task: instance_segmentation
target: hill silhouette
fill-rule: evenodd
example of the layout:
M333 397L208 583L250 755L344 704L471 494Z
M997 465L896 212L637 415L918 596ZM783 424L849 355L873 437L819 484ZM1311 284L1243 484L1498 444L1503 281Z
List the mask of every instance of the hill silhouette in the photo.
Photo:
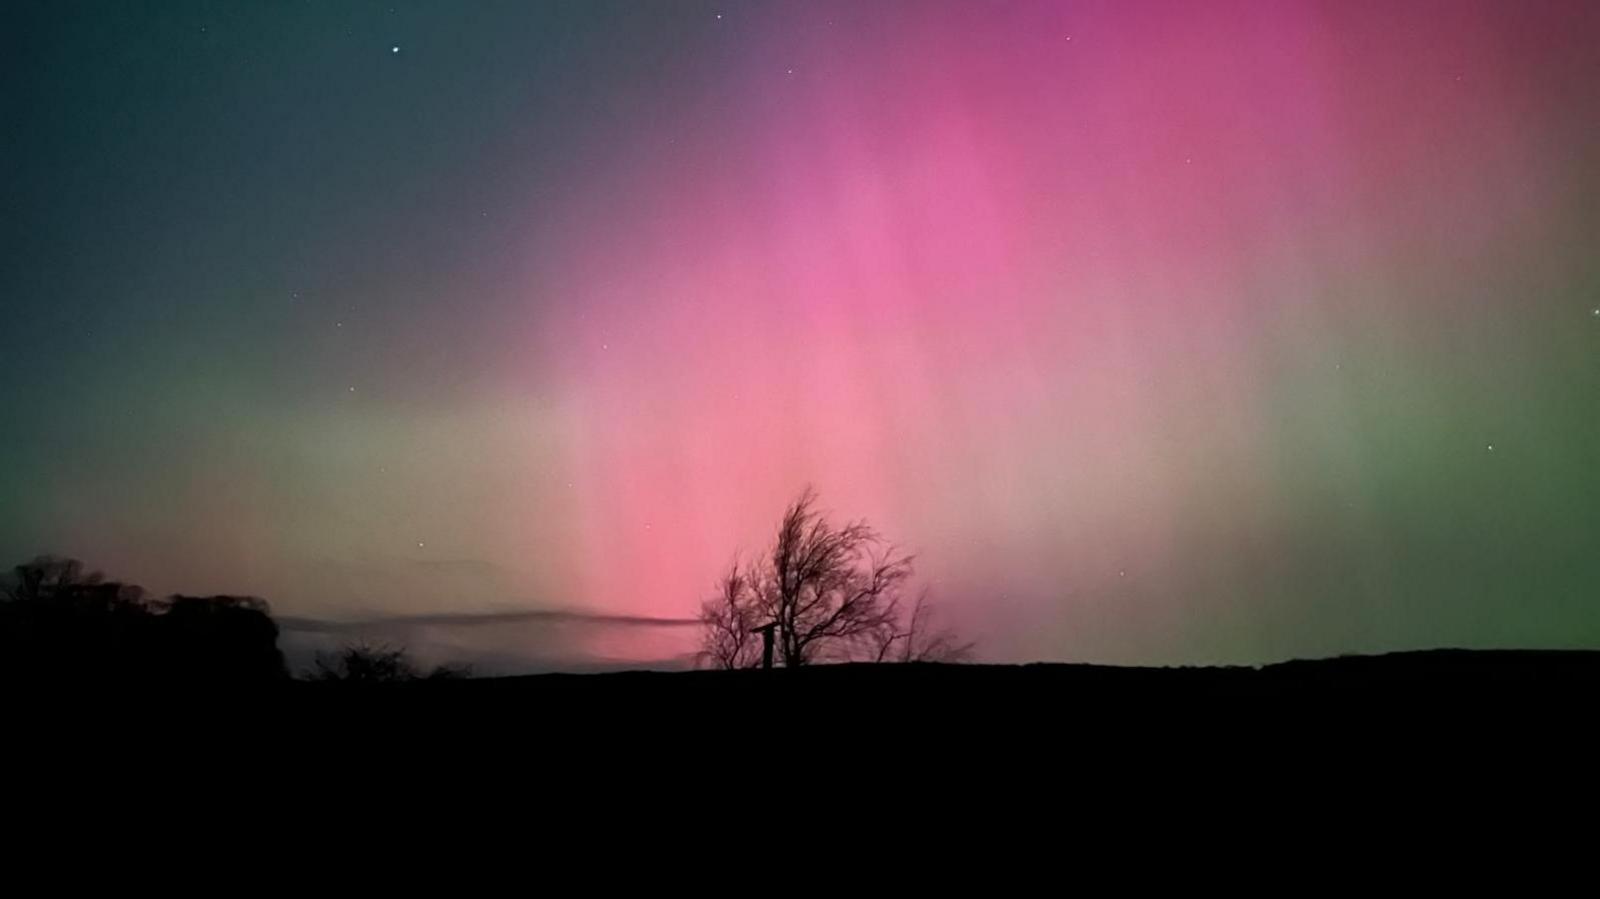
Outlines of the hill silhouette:
M1301 702L1314 705L1350 702L1385 707L1421 702L1479 702L1589 695L1600 686L1600 651L1476 650L1448 649L1293 661L1257 667L1138 667L1043 663L1019 665L915 663L822 665L799 669L549 674L381 685L382 695L392 700L537 707L552 710L581 706L643 711L666 706L681 712L722 710L799 702L836 714L870 714L875 709L943 708L992 717L1010 715L1022 718L1066 709L1138 704ZM340 691L337 685L299 685L302 695L378 695L360 685Z

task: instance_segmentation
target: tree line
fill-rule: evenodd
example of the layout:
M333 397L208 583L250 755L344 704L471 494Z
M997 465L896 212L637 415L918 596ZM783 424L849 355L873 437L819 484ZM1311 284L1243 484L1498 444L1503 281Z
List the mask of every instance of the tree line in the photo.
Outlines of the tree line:
M268 683L287 679L288 672L278 644L278 628L265 601L255 597L222 595L152 597L136 585L106 579L101 573L88 571L79 560L41 556L15 567L0 596L0 672L11 679L45 678L53 681L86 680L201 680L234 683Z
M268 603L259 597L230 595L153 597L139 586L106 578L101 572L88 570L79 560L45 555L15 566L8 578L0 579L0 678L10 681L122 683L158 681L229 685L272 684L290 681L290 673L278 644L279 630ZM401 648L355 642L330 653L319 653L306 680L360 683L380 683L464 677L470 670L462 667L423 668Z

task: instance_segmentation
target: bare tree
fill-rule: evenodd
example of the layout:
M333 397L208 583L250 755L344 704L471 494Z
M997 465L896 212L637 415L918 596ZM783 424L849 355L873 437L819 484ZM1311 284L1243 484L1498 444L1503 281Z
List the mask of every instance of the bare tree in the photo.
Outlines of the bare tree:
M835 526L817 507L817 494L809 486L785 511L772 545L763 558L742 568L736 559L718 584L718 593L702 606L702 662L718 668L752 667L757 653L752 629L769 624L774 626L779 658L784 666L796 667L820 661L873 660L877 661L958 660L971 646L959 644L953 633L930 630L931 608L920 599L907 611L900 597L913 572L913 557L900 553L864 521Z
M899 591L912 572L912 558L898 555L864 521L834 527L816 507L817 494L809 486L785 512L767 564L769 569L758 596L758 606L768 619L777 623L778 646L784 665L794 667L825 658L848 659L882 629L892 626L898 612Z
M715 595L702 604L700 615L702 626L700 664L713 668L733 669L754 667L760 660L758 645L752 630L759 623L749 577L736 557L718 583Z
M976 643L961 640L953 629L935 625L936 610L925 589L918 597L905 621L904 628L896 627L882 630L876 634L876 647L875 660L881 662L928 662L951 663L968 660Z

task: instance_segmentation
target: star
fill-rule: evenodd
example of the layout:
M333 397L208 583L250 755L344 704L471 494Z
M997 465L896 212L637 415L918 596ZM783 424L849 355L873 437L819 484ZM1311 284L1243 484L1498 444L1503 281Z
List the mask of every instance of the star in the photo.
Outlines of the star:
M349 386L348 389L349 392L353 393L357 390L355 386Z
M417 544L418 548L423 548L425 547L425 543L419 540Z
M337 328L342 328L342 321L336 321L335 326Z
M717 20L721 20L723 18L722 14L716 14L715 17Z
M1491 444L1487 444L1487 451L1494 452L1495 448L1494 444L1490 443Z
M1600 318L1600 306L1592 310L1592 316L1596 318Z
M391 47L391 54L398 54L401 48L397 45Z

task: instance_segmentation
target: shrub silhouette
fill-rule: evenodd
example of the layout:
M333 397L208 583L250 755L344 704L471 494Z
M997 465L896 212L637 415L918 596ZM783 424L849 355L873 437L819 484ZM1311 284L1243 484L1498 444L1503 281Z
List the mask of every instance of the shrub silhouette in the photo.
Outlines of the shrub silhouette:
M403 648L361 642L348 645L333 654L319 653L309 679L315 681L366 684L395 683L423 680L452 680L470 676L470 668L441 666L425 672L416 665Z

